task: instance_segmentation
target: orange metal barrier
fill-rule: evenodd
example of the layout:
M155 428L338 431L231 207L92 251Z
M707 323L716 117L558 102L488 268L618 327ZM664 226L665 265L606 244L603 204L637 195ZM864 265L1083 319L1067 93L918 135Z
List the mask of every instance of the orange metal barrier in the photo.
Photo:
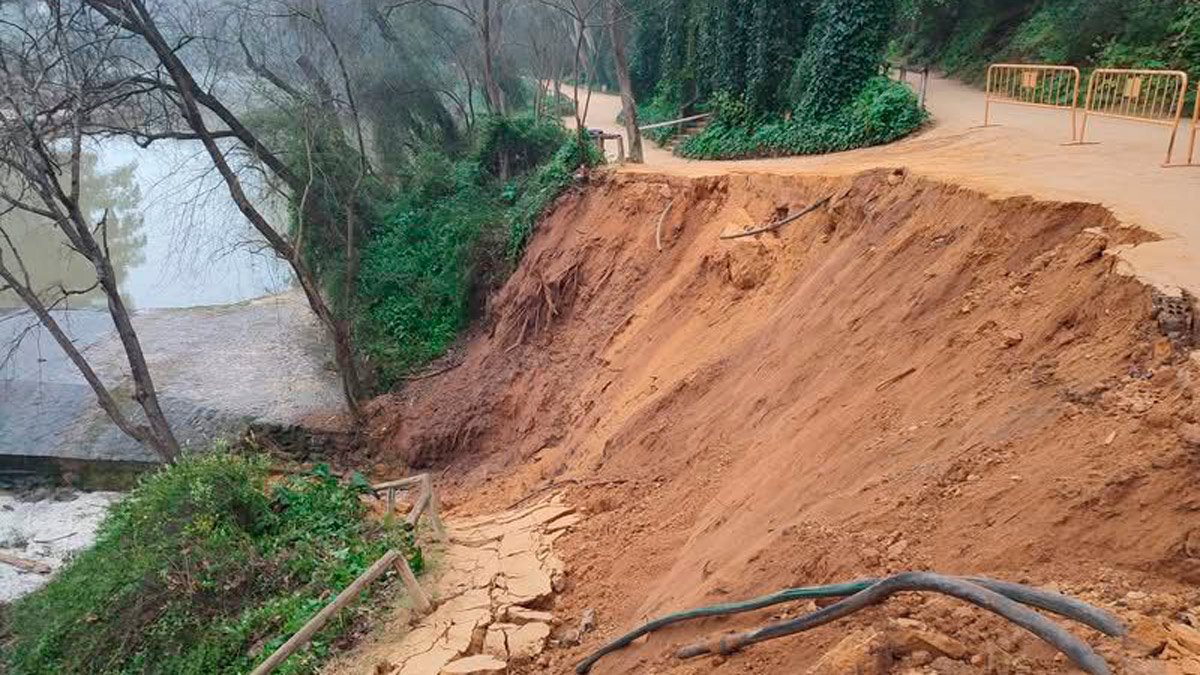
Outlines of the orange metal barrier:
M1187 89L1187 74L1181 71L1156 70L1098 69L1090 75L1080 134L1080 143L1084 140L1089 116L1107 117L1169 126L1171 130L1165 163L1169 165L1177 134Z
M1193 162L1196 146L1197 135L1200 130L1200 83L1197 84L1196 98L1191 125L1187 163L1189 165L1193 165Z
M1076 139L1076 113L1081 71L1071 66L1024 64L991 64L987 71L984 126L989 126L991 104L995 103L1070 110L1071 140Z

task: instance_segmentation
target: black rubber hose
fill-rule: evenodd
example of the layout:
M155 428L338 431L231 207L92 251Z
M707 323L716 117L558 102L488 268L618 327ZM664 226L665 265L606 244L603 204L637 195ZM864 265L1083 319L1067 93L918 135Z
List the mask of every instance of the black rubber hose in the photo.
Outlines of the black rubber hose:
M609 642L577 664L576 673L586 675L596 662L608 654L626 647L641 636L679 622L701 618L728 615L760 609L782 603L811 598L847 597L866 589L880 581L874 577L845 583L786 589L776 593L743 601L716 605L678 612L655 619ZM1126 629L1114 616L1103 610L1075 599L1042 589L980 577L965 579L1016 601L1078 621L1110 636L1118 637L1125 634Z
M1079 622L1112 637L1123 637L1127 632L1127 628L1112 614L1102 609L1081 601L1058 593L1024 585L980 577L962 577L962 579L989 589L1017 602L1044 610Z
M966 580L921 572L908 572L889 577L850 597L799 618L769 625L754 630L723 636L716 640L684 647L676 653L679 658L688 658L712 652L728 654L754 643L803 632L826 624L871 606L898 592L911 591L933 591L961 599L993 612L1030 631L1062 652L1083 670L1093 675L1112 675L1106 662L1087 645L1072 634L1041 615L994 591Z

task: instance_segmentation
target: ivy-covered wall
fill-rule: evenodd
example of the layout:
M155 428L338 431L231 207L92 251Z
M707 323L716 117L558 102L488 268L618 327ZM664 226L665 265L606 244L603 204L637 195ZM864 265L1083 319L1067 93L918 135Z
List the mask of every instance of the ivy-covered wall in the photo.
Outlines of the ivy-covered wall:
M702 111L714 113L710 126L675 149L678 154L694 158L721 159L832 152L888 142L910 133L926 120L910 90L880 75L899 0L794 0L638 0L641 19L634 39L633 72L637 94L644 103L638 118L648 124ZM665 127L651 136L661 143L673 130Z

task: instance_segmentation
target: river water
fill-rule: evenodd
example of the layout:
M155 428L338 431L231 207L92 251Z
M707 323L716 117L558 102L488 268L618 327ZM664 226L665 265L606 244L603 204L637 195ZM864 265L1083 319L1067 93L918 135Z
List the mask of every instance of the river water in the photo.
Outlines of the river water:
M84 209L96 222L109 210L108 240L124 300L135 310L134 322L168 414L181 438L200 444L217 431L266 416L281 423L321 406L336 404L336 382L331 380L322 336L291 284L287 266L274 257L233 203L202 147L194 142L160 142L145 150L128 141L111 139L87 149L82 175ZM0 295L0 456L148 460L147 453L122 437L98 412L93 395L73 365L12 294ZM95 282L88 263L64 246L61 237L49 223L13 212L0 217L38 287L83 289ZM56 316L108 385L129 406L127 369L101 294L95 291L74 297ZM255 197L271 222L283 226L283 202L259 188ZM248 187L260 183L252 171L245 171ZM288 386L271 381L287 378Z
M289 280L282 262L262 252L261 239L237 210L199 143L165 141L144 149L126 140L112 139L90 148L84 159L82 182L84 207L98 220L106 208L110 211L109 240L124 299L135 309L167 308L227 304L284 290ZM62 247L62 238L45 222L33 216L10 214L3 219L39 285L63 283L69 288L86 287L94 277L85 260ZM76 308L103 307L103 296L96 291L73 303ZM19 300L11 294L0 294L0 307L20 307ZM278 218L284 211L268 202L266 209Z

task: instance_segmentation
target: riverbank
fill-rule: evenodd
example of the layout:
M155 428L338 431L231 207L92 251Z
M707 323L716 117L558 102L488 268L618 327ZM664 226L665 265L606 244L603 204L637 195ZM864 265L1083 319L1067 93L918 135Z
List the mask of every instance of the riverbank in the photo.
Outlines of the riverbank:
M299 292L292 291L229 305L137 312L134 320L164 408L182 443L195 447L206 447L216 439L232 436L252 422L288 426L316 412L342 409L340 390L325 337ZM154 462L154 455L120 433L95 404L93 393L56 346L43 339L40 350L31 346L0 381L0 465L36 459L92 462ZM132 387L121 345L115 333L109 330L88 337L84 353L105 382L118 393L131 391ZM83 323L104 324L91 313L74 312ZM135 406L128 396L119 396L132 410Z
M0 552L47 566L55 572L77 552L89 547L94 541L97 529L111 504L122 496L116 492L79 492L65 487L38 493L31 491L0 491ZM0 603L10 602L43 586L51 579L51 574L23 570L9 564L0 564Z

